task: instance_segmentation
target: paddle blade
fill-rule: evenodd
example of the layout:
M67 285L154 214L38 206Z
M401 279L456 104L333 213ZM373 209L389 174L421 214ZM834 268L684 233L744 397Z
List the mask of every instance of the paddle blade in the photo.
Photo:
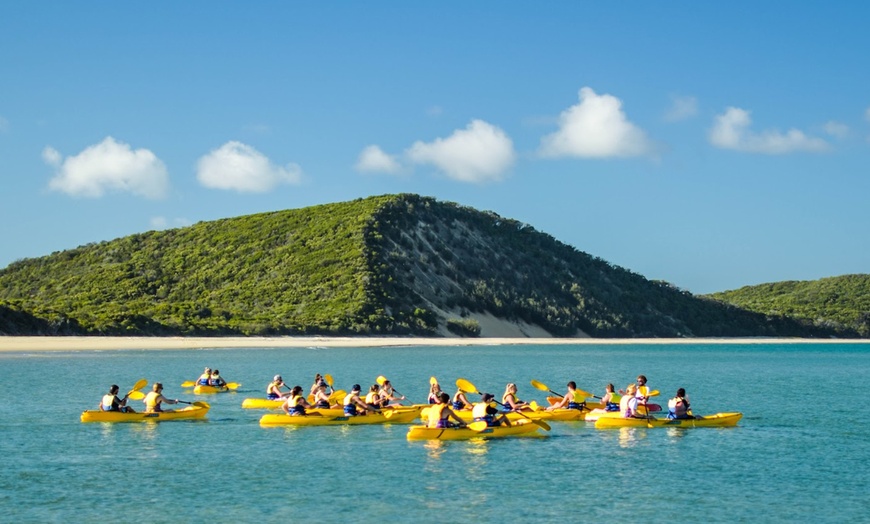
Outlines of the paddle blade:
M531 380L530 382L533 387L541 391L549 391L549 390L548 386L540 382L535 380Z
M551 430L551 426L546 422L542 420L532 420L532 422L536 424L540 427L546 431L550 431Z
M531 401L529 405L532 409L534 411L538 411L541 409L537 402L533 400L534 401Z
M660 395L660 394L659 390L654 390L650 392L649 395L651 397Z
M480 432L486 429L488 426L486 421L478 421L467 424L467 428L476 432Z
M463 391L467 393L478 393L478 391L474 384L467 380L462 378L458 378L456 382L457 387Z
M329 374L325 374L324 377L325 382L331 387L333 386L334 382L333 377Z
M344 390L336 390L329 396L330 402L337 403L341 403L346 395L347 397L347 392Z
M587 391L578 388L574 390L581 395L588 398L592 397L596 397L595 395Z
M193 402L192 405L203 408L210 408L210 406L207 402L199 401L195 401L197 402Z
M384 416L384 417L388 419L392 417L395 412L394 410L385 410L381 412Z
M193 387L197 384L195 382L191 381L186 381L181 384L181 387L186 388Z
M132 391L126 396L130 399L135 400L140 400L144 398L145 394L140 391Z
M147 379L143 378L136 382L132 388L131 387L131 392L135 391L139 391L147 385Z
M231 382L226 384L226 387L231 390L236 390L242 385L239 383Z
M382 375L377 377L376 381L378 385L383 385L388 379Z
M438 382L435 376L431 376L429 380L430 385L434 385L438 384Z

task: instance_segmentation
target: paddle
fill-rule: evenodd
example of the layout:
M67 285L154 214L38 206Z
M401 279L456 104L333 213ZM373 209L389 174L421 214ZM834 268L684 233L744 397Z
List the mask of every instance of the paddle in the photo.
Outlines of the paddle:
M145 396L145 394L140 391L132 391L127 394L127 398L131 399L132 400L142 400Z
M185 388L194 387L196 384L196 382L192 381L186 381L181 384L181 387Z
M530 382L533 387L542 391L547 391L561 398L564 398L564 396L548 388L548 386L540 382L535 380L531 380ZM589 392L577 388L574 390L585 397L589 397L596 398L600 399L601 397L595 395Z
M348 393L344 390L334 390L331 395L330 393L329 399L331 403L332 402L339 403L347 394Z
M240 383L232 382L230 382L225 385L228 389L233 390L237 390L241 385Z
M475 421L477 422L472 422L466 425L467 428L473 431L478 432L484 431L488 426L487 421Z
M438 384L438 382L435 376L431 376L429 380L430 386Z
M176 400L177 403L184 404L192 405L203 408L209 408L210 406L208 403L200 401L191 402L179 400Z
M325 374L324 376L324 380L333 392L335 391L334 386L333 388L334 381L333 377L329 374Z
M482 393L478 391L474 384L467 380L459 377L456 382L458 388L466 392L474 393L482 396ZM531 421L547 431L548 431L552 428L545 421L532 419L520 411L516 411L519 415ZM500 402L492 400L503 407L506 407Z

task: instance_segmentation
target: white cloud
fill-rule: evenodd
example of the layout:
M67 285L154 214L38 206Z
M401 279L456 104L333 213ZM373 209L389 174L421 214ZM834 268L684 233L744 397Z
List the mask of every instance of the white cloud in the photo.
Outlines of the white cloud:
M584 87L579 91L580 103L573 106L562 112L559 119L559 130L542 138L539 153L545 157L615 157L636 156L654 153L654 147L643 131L628 120L621 107L621 100L611 95L597 95L590 87Z
M665 121L670 122L675 122L685 120L693 117L698 114L698 103L696 97L686 96L672 96L672 104L664 116Z
M302 173L301 168L296 164L289 164L283 167L272 164L269 159L251 146L235 141L230 141L200 158L198 162L197 178L203 186L216 189L231 190L242 192L267 192L282 184L300 184Z
M370 145L363 149L358 158L355 169L361 172L377 172L394 174L401 171L401 166L397 160L392 156L387 154L377 145Z
M753 133L749 128L751 124L750 112L739 108L730 107L722 114L717 116L714 125L709 134L710 143L717 147L745 152L769 154L782 154L800 151L819 152L828 150L828 143L821 139L807 136L802 132L793 128L784 134L777 131L766 131L760 134Z
M824 124L823 128L826 133L837 138L843 139L847 137L849 133L849 128L847 125L834 121L830 121Z
M429 143L417 141L405 153L412 162L419 164L432 164L442 171L450 178L464 182L480 183L499 181L503 179L504 172L512 166L516 156L511 139L499 128L481 120L473 120L466 128L457 130L447 138L439 138Z
M187 226L191 224L190 220L183 218L177 218L171 219L161 216L155 216L150 219L150 226L155 230L161 230L170 228L183 227Z
M168 174L164 163L149 150L145 149L132 150L129 145L108 137L100 143L87 148L77 155L68 157L64 160L61 154L50 146L45 148L42 153L43 161L57 169L56 176L49 181L49 188L75 196L98 198L108 191L128 192L153 199L165 197L169 184Z

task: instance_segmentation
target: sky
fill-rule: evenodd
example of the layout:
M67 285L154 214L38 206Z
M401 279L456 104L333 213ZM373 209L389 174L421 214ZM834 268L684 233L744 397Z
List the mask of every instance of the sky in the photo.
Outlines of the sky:
M807 280L870 271L870 70L868 66L870 3L772 2L298 2L59 2L0 2L0 268L18 260L147 231L181 227L204 221L395 193L418 193L522 221L575 248L642 275L699 294L782 280Z

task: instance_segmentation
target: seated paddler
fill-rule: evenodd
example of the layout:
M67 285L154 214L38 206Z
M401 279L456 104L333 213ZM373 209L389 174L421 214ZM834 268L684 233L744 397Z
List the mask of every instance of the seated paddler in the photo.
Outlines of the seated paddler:
M117 395L119 391L119 386L112 384L107 394L103 396L100 405L100 410L105 411L128 412L134 412L134 410L125 405L128 398L126 394L123 398L119 398Z
M559 408L565 408L569 409L582 410L586 409L585 401L585 397L577 391L576 384L573 380L567 383L567 391L560 401L553 405L547 408L547 411L552 411Z
M428 422L427 426L430 428L440 428L463 427L467 424L457 415L453 411L450 406L451 396L442 392L439 398L439 403L431 406L428 413ZM455 420L455 424L450 422L451 418Z
M282 406L283 411L288 415L297 416L302 416L306 415L306 409L310 409L311 405L307 401L303 394L303 388L297 384L291 391L290 395Z
M494 401L494 395L487 393L483 393L481 402L475 403L472 409L472 415L475 421L483 421L487 422L487 426L493 427L503 425L510 426L510 422L506 415L498 415L499 411L497 404Z

